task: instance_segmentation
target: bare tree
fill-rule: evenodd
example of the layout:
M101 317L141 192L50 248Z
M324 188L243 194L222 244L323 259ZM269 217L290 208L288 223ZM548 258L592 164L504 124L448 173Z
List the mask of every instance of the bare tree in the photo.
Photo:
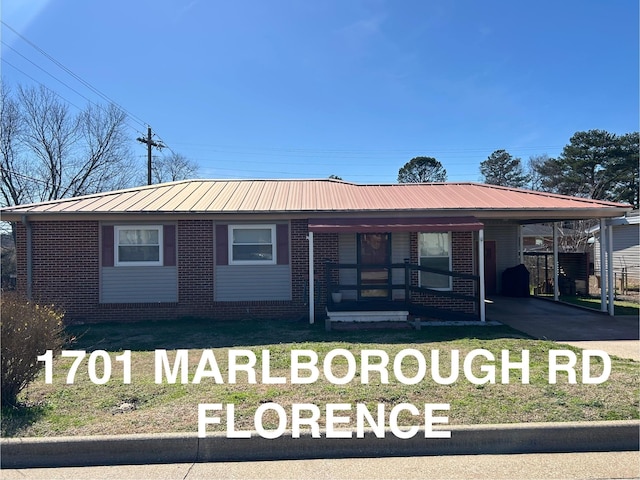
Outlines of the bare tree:
M18 95L14 98L6 85L2 83L1 125L0 142L1 181L0 190L2 204L9 205L51 200L100 192L130 185L135 175L135 165L131 164L129 148L130 141L125 132L126 114L115 105L103 106L89 105L77 115L70 113L68 105L60 101L56 94L44 87L18 87Z
M152 162L152 179L154 183L161 183L188 179L196 177L199 169L198 164L190 160L183 155L176 153L170 155L157 157Z
M534 155L529 157L528 163L527 167L530 181L530 189L540 191L543 189L543 184L544 176L542 173L542 166L547 163L549 159L548 155L545 154L541 155Z
M39 179L42 183L37 182L33 190L39 192L39 198L29 199L42 201L64 198L64 161L70 156L72 148L77 140L78 121L71 116L68 106L60 102L54 93L42 86L38 89L19 87L19 99L24 127L20 138L28 151L28 162L34 165L35 178Z
M29 187L31 187L29 166L27 162L18 160L20 147L19 140L23 126L18 104L10 95L10 91L4 83L0 83L0 192L4 205L13 205L23 203L32 196Z
M72 196L127 187L133 172L133 168L125 168L124 161L130 157L129 140L125 135L124 126L126 115L123 111L111 103L107 108L98 107L91 105L80 114L79 128L83 142L83 149L80 156L73 162L72 169L75 174L69 181L68 194Z

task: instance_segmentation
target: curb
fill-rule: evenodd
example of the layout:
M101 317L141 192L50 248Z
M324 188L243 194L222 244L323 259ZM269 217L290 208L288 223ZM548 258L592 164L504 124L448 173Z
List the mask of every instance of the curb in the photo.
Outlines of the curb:
M341 439L321 437L313 439L309 433L293 439L290 432L276 439L267 439L257 436L246 439L227 438L222 434L214 434L201 439L194 434L166 434L113 436L26 438L1 439L1 468L19 468L207 462L334 458L349 458L405 456L548 453L615 451L638 451L640 444L640 420L628 421L547 423L450 426L451 438L424 438L424 429L410 439L401 439L387 432L384 438L378 438L369 431L364 438L353 438Z

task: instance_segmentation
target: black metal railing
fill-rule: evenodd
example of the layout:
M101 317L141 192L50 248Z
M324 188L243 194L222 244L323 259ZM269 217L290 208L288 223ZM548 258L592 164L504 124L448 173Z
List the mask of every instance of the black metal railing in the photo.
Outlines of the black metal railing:
M369 264L352 264L334 263L330 261L325 262L325 269L327 293L327 305L333 304L331 294L337 292L356 291L356 299L359 301L363 300L363 292L372 290L387 291L388 300L392 300L392 290L404 290L404 302L410 305L418 305L412 298L412 293L424 293L436 296L452 298L474 303L476 312L480 313L480 290L479 285L480 277L476 275L432 268L410 263L408 259L401 263ZM474 295L469 295L451 290L443 290L420 286L416 280L412 280L413 272L426 272L456 278L474 281L473 287ZM376 283L362 281L362 273L373 270L387 271L386 282ZM341 270L350 270L355 272L355 283L341 284L339 280ZM402 282L394 282L393 270L403 270Z

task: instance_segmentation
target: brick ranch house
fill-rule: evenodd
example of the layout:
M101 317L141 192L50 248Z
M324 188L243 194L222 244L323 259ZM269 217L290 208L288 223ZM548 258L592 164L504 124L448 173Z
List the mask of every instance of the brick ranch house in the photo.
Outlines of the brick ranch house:
M64 307L68 322L128 321L188 317L220 319L263 318L337 318L345 311L367 312L406 311L428 318L473 318L484 322L484 297L501 291L501 272L522 262L521 224L587 218L603 219L621 216L630 209L627 205L472 183L362 185L328 180L198 180L182 181L0 209L3 221L17 222L17 290L30 298Z

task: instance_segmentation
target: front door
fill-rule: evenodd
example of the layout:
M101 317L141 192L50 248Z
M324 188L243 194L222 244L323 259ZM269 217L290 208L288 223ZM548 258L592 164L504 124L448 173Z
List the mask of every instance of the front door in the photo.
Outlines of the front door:
M391 258L391 235L388 233L363 233L358 235L358 262L360 265L360 274L359 283L362 288L359 292L359 299L365 300L369 299L389 299L391 294L390 282L391 278L389 268L384 266L390 264Z
M484 266L485 288L485 295L493 295L497 293L497 270L496 241L490 240L489 241L485 240L484 245Z

